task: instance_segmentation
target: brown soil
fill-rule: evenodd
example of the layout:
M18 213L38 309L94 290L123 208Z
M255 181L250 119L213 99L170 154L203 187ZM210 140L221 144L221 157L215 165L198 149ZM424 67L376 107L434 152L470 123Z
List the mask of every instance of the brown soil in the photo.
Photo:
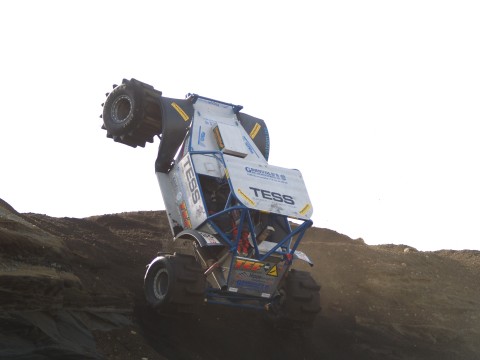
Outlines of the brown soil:
M312 359L480 359L480 251L451 251L421 252L405 245L367 246L361 239L355 240L327 229L313 228L306 235L301 249L313 259L315 266L311 268L301 263L295 264L296 268L307 269L322 286L321 294L322 310L311 329L302 331L272 328L258 312L207 305L199 316L176 315L162 316L151 312L145 304L142 288L145 266L171 237L165 213L160 211L113 214L80 219L70 218L54 218L39 214L19 214L8 204L0 200L0 359L243 359L247 358Z

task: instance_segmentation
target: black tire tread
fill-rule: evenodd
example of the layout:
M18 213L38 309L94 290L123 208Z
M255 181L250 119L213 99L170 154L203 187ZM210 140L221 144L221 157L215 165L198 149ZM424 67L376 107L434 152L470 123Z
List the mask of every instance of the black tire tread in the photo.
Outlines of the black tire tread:
M161 92L156 90L151 86L134 79L129 80L124 80L122 84L114 88L112 92L108 95L104 105L104 110L102 116L104 123L103 127L107 132L107 137L112 138L116 141L132 147L145 146L146 142L152 143L155 136L160 134L162 130L162 114L158 99L161 95ZM112 104L116 97L124 95L129 97L133 106L133 116L122 124L116 124L111 121L109 113Z
M286 298L284 306L284 317L288 320L306 325L312 325L316 315L321 311L320 300L320 287L307 271L300 271L292 269L288 275L285 286L286 292Z
M202 269L193 256L176 254L174 255L165 255L162 260L153 264L151 271L147 270L145 278L145 295L148 304L160 311L196 312L204 302L206 282ZM168 293L165 297L165 301L159 301L153 294L153 286L152 281L156 272L162 268L167 268L170 282Z
M172 257L177 280L175 284L171 300L170 300L173 305L177 304L182 305L198 306L204 303L206 279L203 275L202 269L193 256L177 254Z

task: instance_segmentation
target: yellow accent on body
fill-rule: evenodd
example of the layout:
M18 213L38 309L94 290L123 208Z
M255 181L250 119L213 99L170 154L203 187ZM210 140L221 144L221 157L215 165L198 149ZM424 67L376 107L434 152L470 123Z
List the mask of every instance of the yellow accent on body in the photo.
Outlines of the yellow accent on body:
M252 138L250 139L254 139L258 133L261 127L262 126L258 123L257 122L251 131L249 135Z
M220 150L223 150L225 147L222 137L220 133L220 130L218 126L217 126L213 128L213 131L215 139Z
M302 215L304 215L310 210L311 206L310 204L306 204L300 211L299 213Z
M242 197L246 200L253 206L255 206L255 202L251 199L240 189L238 189L238 191Z
M278 277L277 265L274 265L267 273L267 275L271 276Z
M189 119L189 117L179 105L174 102L172 102L171 105L179 114L183 119L184 121L188 121Z

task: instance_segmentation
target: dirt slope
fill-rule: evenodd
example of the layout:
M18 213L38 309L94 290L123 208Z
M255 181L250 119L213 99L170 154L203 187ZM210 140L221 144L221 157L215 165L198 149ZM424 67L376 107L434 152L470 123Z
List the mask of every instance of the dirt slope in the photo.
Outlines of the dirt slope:
M312 228L306 235L302 248L316 263L310 270L322 287L322 312L311 330L302 332L271 328L257 312L207 306L199 317L161 317L149 311L143 299L142 284L145 267L171 236L164 211L112 214L81 219L67 218L54 218L38 214L19 214L8 204L0 200L0 359L242 359L247 358L309 359L475 359L480 357L480 251L452 251L420 252L408 246L369 246L327 229Z

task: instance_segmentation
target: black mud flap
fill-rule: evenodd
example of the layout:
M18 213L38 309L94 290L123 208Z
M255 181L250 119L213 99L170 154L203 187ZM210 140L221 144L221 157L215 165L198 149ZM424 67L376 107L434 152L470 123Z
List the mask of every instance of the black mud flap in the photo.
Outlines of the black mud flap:
M161 105L162 113L162 120L163 126L158 154L155 164L155 171L157 172L168 173L173 165L173 160L187 133L191 123L193 115L193 103L190 98L184 99L177 99L162 97L159 100Z

